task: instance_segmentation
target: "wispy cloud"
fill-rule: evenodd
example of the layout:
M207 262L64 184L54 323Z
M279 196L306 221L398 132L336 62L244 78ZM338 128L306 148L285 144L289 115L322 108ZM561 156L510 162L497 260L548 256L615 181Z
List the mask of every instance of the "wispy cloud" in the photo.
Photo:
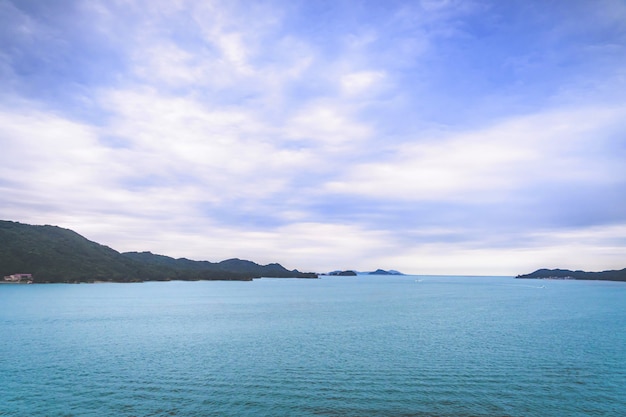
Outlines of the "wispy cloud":
M606 153L607 139L616 145L620 142L611 136L623 130L626 108L584 108L517 117L480 130L440 135L434 138L403 143L392 148L387 158L354 165L351 172L339 182L328 183L330 192L350 193L413 201L450 199L459 200L510 199L512 193L522 192L529 188L550 183L557 189L566 184L604 185L623 180L614 176L624 156L623 148L614 149L615 153Z

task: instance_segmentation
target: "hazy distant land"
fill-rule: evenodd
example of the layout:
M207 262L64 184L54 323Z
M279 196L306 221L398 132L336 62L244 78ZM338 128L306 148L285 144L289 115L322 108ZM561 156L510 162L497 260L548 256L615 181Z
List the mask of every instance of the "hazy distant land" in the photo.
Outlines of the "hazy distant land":
M346 276L369 275L406 275L396 270L388 270L379 269L369 272L358 272L355 270L337 270L326 273L325 275L334 276Z

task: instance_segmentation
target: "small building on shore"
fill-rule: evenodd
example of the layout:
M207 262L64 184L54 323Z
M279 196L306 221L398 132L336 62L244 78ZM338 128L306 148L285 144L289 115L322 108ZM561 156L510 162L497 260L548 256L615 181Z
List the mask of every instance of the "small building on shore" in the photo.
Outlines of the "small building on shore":
M4 276L4 281L10 282L14 282L18 283L23 281L26 282L31 282L33 281L32 274L20 273L16 274L13 274L8 276Z

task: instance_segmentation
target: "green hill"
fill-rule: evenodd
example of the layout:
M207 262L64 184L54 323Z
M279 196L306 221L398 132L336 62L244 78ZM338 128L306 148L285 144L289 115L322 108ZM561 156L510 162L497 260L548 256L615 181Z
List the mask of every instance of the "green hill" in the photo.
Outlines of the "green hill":
M89 240L73 231L55 226L36 226L8 221L0 221L0 277L17 273L28 273L33 275L34 282L92 282L96 281L129 282L168 280L248 280L262 276L283 277L316 277L316 274L302 273L296 270L289 271L278 264L261 265L248 261L233 259L217 263L172 258L147 252L120 253L108 247Z
M132 260L155 269L162 268L168 269L177 275L175 279L197 280L204 279L249 279L261 277L269 277L288 278L292 277L303 278L316 278L318 274L310 273L303 273L296 270L288 270L279 264L274 263L266 265L260 265L250 261L237 259L230 259L217 263L213 263L206 261L195 261L184 258L175 259L167 256L153 254L149 252L129 252L121 254L125 257Z
M626 269L618 270L611 270L599 272L588 272L579 270L575 271L564 269L541 269L529 274L519 275L515 278L530 279L563 279L586 280L596 280L619 281L626 281Z

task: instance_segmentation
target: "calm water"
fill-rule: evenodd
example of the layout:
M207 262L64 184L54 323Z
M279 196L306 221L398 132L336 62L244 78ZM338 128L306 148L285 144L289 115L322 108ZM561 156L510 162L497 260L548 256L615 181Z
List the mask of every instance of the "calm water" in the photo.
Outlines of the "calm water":
M0 416L200 416L207 415L260 416L626 416L626 283L518 280L504 277L373 277L361 276L300 280L263 279L250 282L179 282L132 284L0 286Z

